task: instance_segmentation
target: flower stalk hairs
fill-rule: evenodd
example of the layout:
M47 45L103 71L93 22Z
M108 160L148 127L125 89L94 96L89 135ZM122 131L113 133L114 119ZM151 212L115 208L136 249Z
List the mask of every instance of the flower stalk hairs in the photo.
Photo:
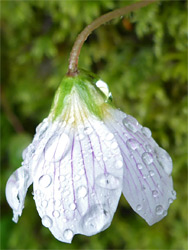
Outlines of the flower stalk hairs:
M122 192L132 208L137 213L150 225L160 221L167 213L169 206L175 198L176 194L174 190L171 176L172 168L172 161L168 153L157 144L152 137L150 129L140 125L136 119L115 108L107 84L93 74L77 68L79 53L84 42L90 33L103 23L116 17L145 6L154 1L142 1L114 11L100 17L83 30L76 41L71 53L68 73L63 79L56 93L49 116L43 120L36 129L36 133L32 142L23 152L23 159L22 166L13 173L8 180L6 187L6 198L13 211L13 221L17 223L19 215L21 216L28 187L33 183L34 197L35 203L43 225L49 229L56 239L70 244L75 233L91 236L108 228L115 212Z

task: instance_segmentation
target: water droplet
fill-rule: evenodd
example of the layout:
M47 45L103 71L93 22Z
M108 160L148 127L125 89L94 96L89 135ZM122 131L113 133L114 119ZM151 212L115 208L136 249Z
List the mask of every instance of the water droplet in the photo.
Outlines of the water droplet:
M69 206L72 211L74 211L76 209L76 205L73 203L71 203L70 206Z
M58 218L60 216L60 212L58 210L54 210L52 213L53 217Z
M116 168L119 169L123 167L123 161L119 160L115 163Z
M46 145L44 150L45 154L45 160L55 162L60 160L66 155L69 150L70 146L70 140L67 134L63 133L61 134L57 133L51 137L48 141Z
M118 147L117 141L116 143L115 141L111 143L111 148L113 149L117 149Z
M41 205L44 209L45 208L48 206L48 201L47 200L43 200L41 203Z
M142 127L141 132L142 130L143 135L147 137L148 138L150 138L152 134L150 129L146 127Z
M93 131L94 130L90 127L86 127L84 128L84 132L86 135L90 135Z
M106 209L104 205L94 205L92 206L91 206L86 214L83 218L82 223L83 232L89 236L97 233L104 230L110 225L111 221L111 216L107 209Z
M154 171L152 169L151 171L150 169L149 174L151 177L155 175Z
M137 211L139 211L143 208L142 207L139 203L136 208Z
M102 174L98 176L97 177L96 181L99 186L103 188L110 189L115 189L119 188L120 184L119 178L116 177L110 174Z
M42 217L42 222L43 226L48 227L46 228L50 228L51 227L53 223L51 218L49 216L45 215L46 216Z
M108 133L105 138L106 140L111 141L114 137L114 135L112 133Z
M168 201L169 204L173 203L173 199L171 198L169 198Z
M146 151L148 152L152 152L152 146L149 144L148 144L144 147L146 147Z
M167 210L164 210L163 212L163 216L166 216L167 214Z
M157 215L161 215L163 212L164 211L162 205L158 205L155 210Z
M139 149L139 145L138 141L137 141L134 139L128 139L126 143L129 149L136 150L138 147Z
M173 191L171 192L174 199L176 199L176 191L175 190L171 190Z
M78 198L84 198L87 194L87 188L84 186L80 186L80 188L79 186L77 190Z
M158 191L157 190L153 190L152 193L153 197L157 197L158 195Z
M169 154L163 149L159 147L157 147L156 149L155 147L156 158L159 163L167 174L169 175L171 174L173 165L172 164L172 160Z
M149 153L145 152L144 154L143 152L142 158L143 162L147 164L151 164L153 161L152 155Z
M143 175L143 179L146 179L146 177L147 176Z
M138 123L136 119L130 116L128 116L124 118L123 121L122 120L124 126L129 130L134 133L137 131L137 127Z
M109 94L110 95L108 86L104 81L100 80L99 79L96 83L96 85L104 94L107 98L109 98Z
M68 229L66 229L63 234L64 238L68 241L71 241L73 237L74 234L72 230Z
M143 165L139 163L137 164L137 168L141 170L142 168L143 170Z
M44 175L39 178L39 183L42 188L46 188L51 184L52 180L50 176L48 175Z

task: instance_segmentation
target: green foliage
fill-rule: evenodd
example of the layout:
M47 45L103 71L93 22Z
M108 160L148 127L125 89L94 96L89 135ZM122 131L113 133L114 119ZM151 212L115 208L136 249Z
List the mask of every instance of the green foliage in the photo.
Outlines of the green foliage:
M1 25L2 37L1 41L2 75L2 140L1 147L2 153L1 190L2 204L1 208L2 216L1 221L2 249L187 249L186 235L187 207L185 200L187 200L186 149L186 130L187 104L186 100L187 62L186 45L187 41L186 8L186 1L165 1L153 4L134 13L113 21L102 26L89 37L82 49L79 63L80 67L95 73L108 83L117 106L127 113L136 117L141 124L150 127L157 142L169 152L173 159L174 165L173 173L174 185L177 195L177 199L171 206L167 217L160 222L150 227L133 211L122 196L120 204L111 226L105 231L93 237L77 235L71 245L61 243L54 238L48 230L42 226L33 201L30 188L26 199L25 208L18 224L11 222L12 212L5 200L4 190L6 182L9 176L21 163L21 150L31 141L35 128L47 115L50 109L54 94L67 70L69 53L77 35L84 27L101 14L130 3L131 1L117 1L113 0L91 1L34 1L1 1Z

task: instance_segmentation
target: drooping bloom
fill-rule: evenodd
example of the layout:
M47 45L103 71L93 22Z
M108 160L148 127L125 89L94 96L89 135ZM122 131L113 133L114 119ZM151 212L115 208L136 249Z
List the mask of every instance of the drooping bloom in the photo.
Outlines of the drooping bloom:
M33 183L34 198L38 212L42 220L42 224L50 230L55 238L63 242L70 243L75 234L82 234L90 236L106 229L110 225L122 192L132 208L137 213L150 225L154 224L167 215L168 208L175 198L171 174L172 170L172 161L168 153L157 144L151 136L151 131L147 128L140 125L135 118L120 111L113 106L110 93L107 84L88 73L81 71L76 77L64 77L58 89L49 116L38 126L32 143L24 150L22 166L13 173L7 182L6 193L7 200L13 211L13 221L17 222L24 206L24 202L28 187Z

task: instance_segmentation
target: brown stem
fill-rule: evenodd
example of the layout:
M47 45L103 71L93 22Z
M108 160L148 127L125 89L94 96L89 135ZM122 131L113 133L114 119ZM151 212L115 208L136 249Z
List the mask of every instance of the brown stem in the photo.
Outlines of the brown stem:
M80 52L83 45L85 41L92 32L94 30L103 24L113 19L126 14L132 11L134 11L140 8L148 5L158 0L146 0L148 1L143 0L140 2L138 2L131 5L120 8L103 15L96 19L81 32L78 36L74 44L70 55L68 71L67 75L72 77L78 74L78 61Z

